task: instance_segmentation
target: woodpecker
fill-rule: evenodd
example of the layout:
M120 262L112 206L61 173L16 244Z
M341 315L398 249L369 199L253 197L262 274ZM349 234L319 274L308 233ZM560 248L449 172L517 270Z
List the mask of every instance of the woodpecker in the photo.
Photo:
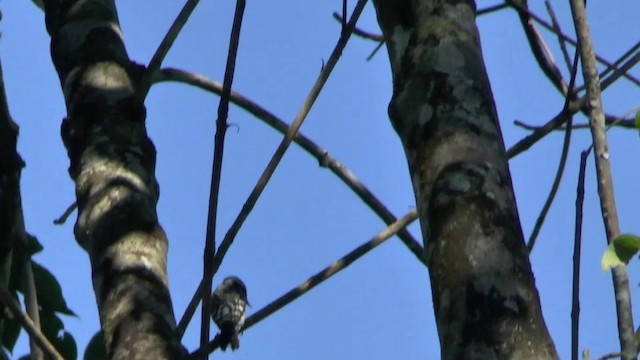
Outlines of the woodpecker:
M242 280L235 276L231 276L224 279L222 283L216 288L212 295L212 319L216 324L220 330L219 334L215 337L220 339L220 347L224 352L229 344L234 352L239 346L239 333L244 324L246 307L248 304L246 288Z

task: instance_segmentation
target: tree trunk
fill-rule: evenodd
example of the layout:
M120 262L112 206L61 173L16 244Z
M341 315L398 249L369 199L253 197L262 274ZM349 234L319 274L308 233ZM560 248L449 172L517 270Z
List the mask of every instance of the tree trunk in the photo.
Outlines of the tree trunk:
M418 209L431 281L433 300L443 359L558 359L556 352L545 325L520 225L503 142L490 87L482 59L479 37L475 23L475 6L472 1L374 0L377 16L385 38L391 63L394 91L389 106L389 117L403 144L408 161Z
M92 269L92 276L108 358L113 359L180 359L184 354L174 331L176 326L168 287L166 270L167 238L157 219L156 204L160 193L155 177L156 150L147 135L145 125L146 109L134 99L136 83L140 69L128 59L118 21L114 0L47 0L45 4L46 23L51 39L51 55L60 79L67 107L67 116L62 122L61 133L70 161L69 173L76 185L78 216L74 230L77 242L89 253Z

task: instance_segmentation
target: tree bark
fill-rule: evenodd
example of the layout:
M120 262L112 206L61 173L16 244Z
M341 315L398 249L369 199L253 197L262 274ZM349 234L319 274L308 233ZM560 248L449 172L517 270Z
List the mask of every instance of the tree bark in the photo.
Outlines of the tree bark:
M146 111L144 105L135 100L135 88L141 69L128 59L120 29L114 0L49 0L44 2L47 29L51 37L51 56L59 76L67 107L67 117L62 121L61 133L70 161L69 173L76 185L78 216L74 230L77 242L89 253L92 269L92 277L108 358L113 359L180 359L184 353L175 334L175 322L166 274L167 238L158 221L156 209L159 189L155 176L156 151L146 132L145 123Z
M489 83L483 62L479 37L475 23L475 5L473 1L393 0L374 0L379 23L384 34L391 63L394 91L389 106L390 119L403 144L408 162L420 218L431 282L434 307L443 359L558 359L542 316L539 298L524 242L511 182L506 154Z

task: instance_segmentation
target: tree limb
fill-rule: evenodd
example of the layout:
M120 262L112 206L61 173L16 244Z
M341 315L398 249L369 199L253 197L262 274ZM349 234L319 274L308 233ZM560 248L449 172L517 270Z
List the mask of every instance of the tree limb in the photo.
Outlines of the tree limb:
M590 110L589 117L595 155L596 170L598 182L598 191L608 244L620 234L617 211L613 189L613 181L611 173L604 121L604 113L601 98L601 92L595 55L591 39L590 32L586 18L586 12L583 0L570 0L575 29L578 36L579 48L582 60L582 68L583 76L587 85L587 96ZM623 360L635 359L637 354L637 347L634 337L633 319L628 278L625 267L617 267L612 270L618 322L618 329L622 355Z
M303 295L318 285L344 269L376 247L384 242L406 227L418 218L415 210L407 214L365 243L359 246L332 264L309 278L303 283L289 291L247 318L242 331L245 331ZM203 353L210 353L216 349L219 345L217 338L208 344L206 348L200 348L189 355L189 359L195 359Z

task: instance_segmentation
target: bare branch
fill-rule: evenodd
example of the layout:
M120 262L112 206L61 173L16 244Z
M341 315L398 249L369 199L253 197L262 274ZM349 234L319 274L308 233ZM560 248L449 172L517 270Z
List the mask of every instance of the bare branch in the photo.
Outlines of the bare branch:
M582 221L583 217L584 189L586 161L591 150L591 146L589 149L582 152L581 155L577 188L576 205L574 246L573 263L573 271L572 302L571 320L572 324L571 329L571 352L573 360L578 360L579 354L579 325L580 303L579 299L580 289L580 277Z
M216 127L209 203L204 252L203 287L200 347L205 347L209 340L211 310L211 300L210 296L213 276L218 269L213 267L215 253L215 239L218 205L219 191L221 178L224 149L224 141L227 128L227 122L231 89L233 81L240 34L246 0L237 0L231 34L223 86L218 108L218 117L216 121Z
M557 171L549 194L533 228L527 247L528 252L531 253L537 237L555 197L560 184L561 179L564 172L569 149L572 129L572 125L573 117L569 116L565 132L562 151ZM572 100L575 99L575 91L574 91L578 65L579 55L577 49L574 55L573 62L571 69L570 82L568 87L565 85L561 75L559 75L559 80L562 90L565 94L565 101L563 107L563 112L566 112ZM553 66L557 69L554 62Z
M603 220L607 236L607 242L611 242L620 232L613 188L613 182L611 174L604 121L604 113L601 100L601 92L594 50L591 40L590 32L586 18L586 12L583 0L570 0L575 29L578 36L582 65L583 76L587 85L587 95L590 108L589 120L593 141L598 182L598 192L600 199ZM635 359L637 348L634 337L633 319L628 278L625 267L617 267L612 269L618 322L618 329L622 355L623 360Z
M568 89L566 84L558 67L552 54L543 38L535 26L534 22L531 19L530 13L528 10L526 1L522 1L522 4L518 5L518 9L522 8L527 11L517 11L520 21L535 59L543 72L555 87L565 96L568 94Z
M558 35L563 33L552 6L549 0L545 0L545 5L551 19L554 31L556 33L566 66L567 66L568 71L572 71L572 64L567 47L567 42L563 37Z
M618 127L630 129L636 129L636 127L633 119L627 119L622 117L618 117L610 115L605 115L605 124L609 127ZM514 120L514 125L522 128L528 130L539 130L543 128L543 126L536 126L530 125L518 120ZM583 124L576 124L572 125L572 129L576 130L579 129L589 129L589 123ZM561 126L553 130L564 130L567 128L565 126Z
M587 95L578 100L574 101L569 105L567 113L561 112L533 133L520 140L520 141L508 149L507 153L510 159L525 151L549 133L561 126L566 122L568 115L573 114L580 110L587 102ZM617 69L608 77L601 82L601 90L603 91L625 73L639 61L640 61L640 52L639 52Z
M70 215L77 209L77 202L74 201L71 205L69 205L62 215L58 218L54 219L53 223L56 225L61 225L65 223Z
M312 156L316 158L320 166L328 168L388 225L398 220L377 197L345 166L332 156L329 152L318 145L302 133L298 133L293 141ZM167 68L158 72L154 78L154 82L175 81L188 84L219 95L222 90L222 85L203 76L177 69ZM230 95L231 102L248 112L282 134L285 134L289 127L285 122L264 108L239 93L232 91ZM423 257L423 248L409 232L403 229L397 234L400 239L422 264L426 266L426 262Z
M384 42L384 39L382 35L368 32L357 27L356 26L353 30L353 35L355 35L364 39L371 40L377 42ZM346 18L345 18L335 11L333 14L333 18L341 24L346 21Z
M611 352L613 353L606 354L597 359L600 360L609 360L614 359L621 358L622 354L619 352Z
M359 246L332 264L309 278L303 283L284 294L246 319L245 325L242 330L245 331L303 295L318 285L344 269L376 247L390 238L417 219L417 211L413 210L394 223L365 243ZM210 353L215 350L218 345L217 341L213 340L206 348L205 353ZM189 359L195 359L203 353L202 348L197 350L189 355Z
M220 265L226 253L232 244L236 235L244 222L252 210L285 153L302 124L329 77L333 69L337 63L359 17L367 1L365 0L359 0L348 23L346 35L341 35L327 63L322 70L299 112L284 138L278 147L243 206L240 212L226 234L221 244L218 248L212 265L215 273ZM197 303L202 296L202 280L193 298ZM186 311L179 324L188 323L193 314ZM187 310L191 310L188 305Z
M187 0L187 1L173 23L158 47L141 79L138 84L136 92L136 97L139 102L143 103L149 91L153 75L160 67L163 61L174 42L193 11L198 4L200 0Z
M633 55L637 59L639 53L638 51L640 48L640 41L635 44L614 62L610 65L600 74L599 78L603 78L611 72L616 69L629 57ZM584 85L576 91L581 91L585 89L586 85ZM639 60L634 61L637 63Z
M57 360L64 360L64 359L40 331L29 316L23 312L18 302L13 297L9 291L5 288L0 288L0 301L7 306L13 316L17 319L28 334L29 334L30 338L34 340L40 348L44 350L48 357Z
M22 259L24 266L22 278L22 282L24 290L24 300L25 306L28 316L32 321L34 328L41 329L39 313L39 308L32 264L28 254L24 253L19 255L24 258ZM40 360L44 359L43 349L45 350L36 338L30 336L30 342L31 356L32 360Z
M499 4L491 6L478 10L476 14L478 16L486 15L495 12L502 10L510 6L506 3L501 3L503 4Z
M521 12L525 12L530 17L542 26L561 37L567 42L573 45L573 46L577 46L577 42L563 33L557 33L553 26L540 17L535 14L531 12L523 6L514 0L505 0L509 5L513 7L516 11ZM635 84L635 85L640 86L640 80L629 74L623 72L622 76ZM603 58L595 53L596 60L601 63L607 66L612 66L612 63Z

